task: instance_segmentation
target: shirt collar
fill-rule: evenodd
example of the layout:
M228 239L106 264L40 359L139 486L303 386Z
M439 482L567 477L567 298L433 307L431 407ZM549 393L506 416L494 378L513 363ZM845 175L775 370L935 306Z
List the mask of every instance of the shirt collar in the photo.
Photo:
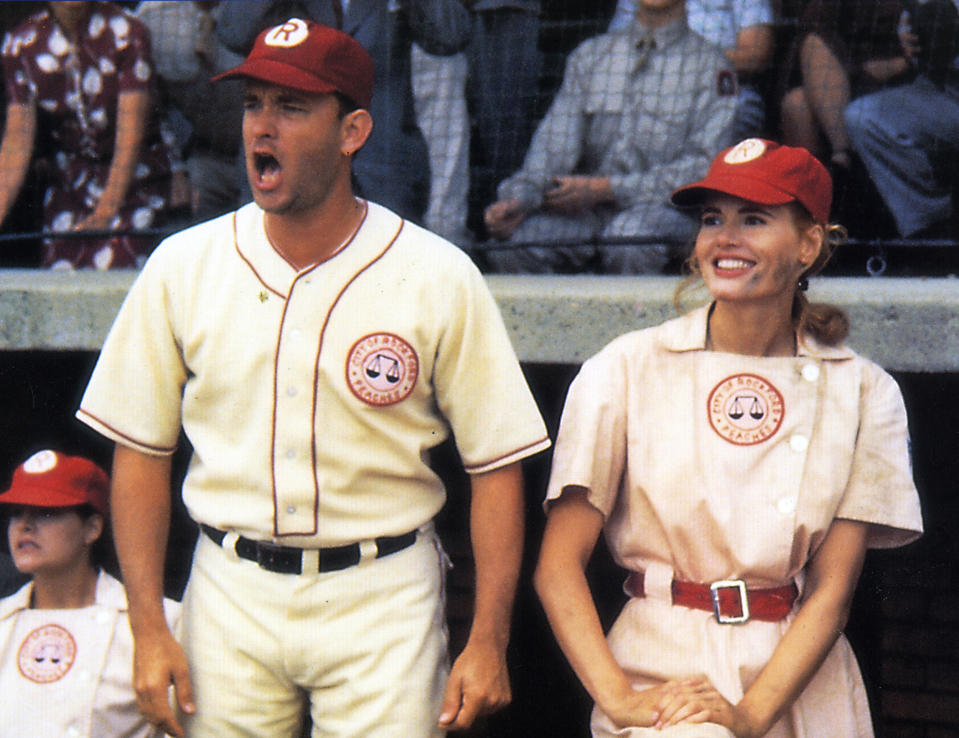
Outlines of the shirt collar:
M706 350L708 318L712 303L695 309L681 317L667 324L662 343L667 350L678 352ZM800 334L797 338L797 356L826 360L843 360L853 358L855 354L846 345L830 346L821 343L811 336Z
M661 49L671 44L684 35L688 28L686 17L682 16L663 26L650 30L636 19L629 27L629 36L632 48L636 49L639 43L651 34L656 44L656 48Z
M102 569L98 575L96 587L94 604L104 606L120 611L126 611L128 607L125 591L121 583ZM29 608L34 583L30 580L14 593L0 600L0 621Z

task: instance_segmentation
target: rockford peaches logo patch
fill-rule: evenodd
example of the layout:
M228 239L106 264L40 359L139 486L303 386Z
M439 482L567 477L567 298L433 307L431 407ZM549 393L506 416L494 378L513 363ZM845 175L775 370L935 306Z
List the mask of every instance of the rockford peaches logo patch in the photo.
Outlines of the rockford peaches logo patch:
M362 401L374 406L392 405L405 399L413 390L418 374L419 364L415 349L404 339L391 333L375 333L362 338L353 345L347 357L347 381L353 393Z
M39 683L50 683L60 679L72 668L76 655L76 644L71 634L61 626L54 624L49 624L36 629L29 634L22 643L18 652L18 666L22 675L32 681Z
M721 381L710 393L707 404L709 422L716 433L725 440L736 445L751 445L760 443L775 435L781 426L784 414L784 403L782 395L773 385L760 376L745 373L731 376Z

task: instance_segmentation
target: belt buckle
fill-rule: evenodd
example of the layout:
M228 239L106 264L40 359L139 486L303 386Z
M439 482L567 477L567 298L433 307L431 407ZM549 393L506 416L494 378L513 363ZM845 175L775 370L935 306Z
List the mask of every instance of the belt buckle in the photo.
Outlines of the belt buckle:
M735 580L722 580L711 583L710 587L713 609L716 621L721 624L738 624L747 622L750 616L747 591L745 582L739 578ZM741 616L727 616L722 614L721 609L719 592L725 589L738 589L741 608Z
M256 544L256 562L262 569L278 573L285 573L300 574L302 570L302 553L299 549L295 549L258 540Z

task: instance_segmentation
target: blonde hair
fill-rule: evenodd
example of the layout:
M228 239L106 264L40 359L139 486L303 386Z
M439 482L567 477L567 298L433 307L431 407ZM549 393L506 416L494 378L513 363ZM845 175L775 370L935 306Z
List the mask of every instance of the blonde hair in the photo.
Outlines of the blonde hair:
M827 303L814 303L809 301L805 294L808 278L817 274L826 266L835 249L847 240L848 234L843 226L836 224L823 224L823 244L816 259L800 276L794 294L791 315L793 324L800 335L808 335L824 345L833 346L840 344L848 335L850 327L848 316L841 308ZM695 255L691 254L684 263L685 278L676 288L673 299L674 308L681 313L686 312L685 301L690 293L704 287ZM802 231L817 224L808 210L795 200L790 204L796 229Z

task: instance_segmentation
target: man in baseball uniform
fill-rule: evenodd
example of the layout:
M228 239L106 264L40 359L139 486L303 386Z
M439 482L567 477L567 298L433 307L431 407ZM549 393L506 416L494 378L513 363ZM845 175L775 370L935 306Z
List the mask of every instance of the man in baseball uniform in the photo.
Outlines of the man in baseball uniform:
M371 133L372 60L353 38L327 27L294 18L262 33L244 63L222 76L245 79L243 134L247 171L256 202L170 237L154 252L125 299L81 403L77 417L116 442L112 496L117 546L130 599L130 617L135 640L135 683L143 712L174 736L296 736L309 709L315 736L430 736L469 726L477 716L509 702L505 652L523 537L522 459L549 446L549 440L484 279L459 249L374 203L355 198L350 187L350 160ZM426 463L428 451L451 434L471 480L471 533L476 565L476 606L468 643L448 672L442 591L447 561L430 522L446 501L442 484ZM163 565L169 516L171 463L182 427L194 450L183 488L184 502L201 530L185 595L182 648L162 620Z

